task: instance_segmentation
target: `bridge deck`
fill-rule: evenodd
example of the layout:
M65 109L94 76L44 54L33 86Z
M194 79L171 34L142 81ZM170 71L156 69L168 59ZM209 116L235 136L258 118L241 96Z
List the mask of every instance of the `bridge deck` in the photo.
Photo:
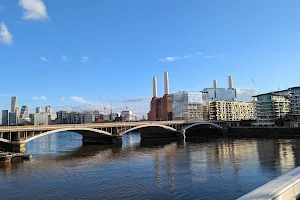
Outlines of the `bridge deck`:
M27 131L41 131L39 130L45 131L58 129L75 128L111 128L116 127L133 126L137 126L150 124L165 125L172 125L185 124L185 121L156 121L154 122L147 121L143 122L120 122L108 123L104 123L78 124L68 124L50 125L46 125L26 126L4 126L0 127L0 133L10 132Z

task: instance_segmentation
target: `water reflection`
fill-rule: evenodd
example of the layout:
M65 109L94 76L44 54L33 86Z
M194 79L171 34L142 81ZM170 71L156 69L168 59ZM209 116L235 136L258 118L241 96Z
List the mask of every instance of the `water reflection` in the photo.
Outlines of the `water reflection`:
M130 134L123 137L123 147L95 145L82 146L81 136L73 133L55 134L35 140L27 144L27 152L33 155L33 161L0 165L0 184L5 185L1 190L1 197L9 197L13 199L75 199L164 199L235 199L286 172L299 165L300 140L296 139L240 139L218 138L203 138L195 140L183 141L161 140L141 141L139 134ZM14 193L17 180L22 189Z

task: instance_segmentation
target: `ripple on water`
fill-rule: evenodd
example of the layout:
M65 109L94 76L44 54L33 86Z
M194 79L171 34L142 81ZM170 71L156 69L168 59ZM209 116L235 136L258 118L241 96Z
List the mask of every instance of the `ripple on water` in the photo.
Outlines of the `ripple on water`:
M0 188L1 200L14 199L125 199L235 199L299 165L300 145L300 140L256 139L216 139L194 142L188 142L184 145L174 142L158 141L159 145L151 146L146 143L140 143L140 138L138 134L131 134L124 136L124 142L123 147L116 147L96 145L90 146L81 146L81 136L73 133L66 133L62 134L55 134L32 141L27 146L27 152L33 155L33 160L28 162L14 163L12 165L0 166Z

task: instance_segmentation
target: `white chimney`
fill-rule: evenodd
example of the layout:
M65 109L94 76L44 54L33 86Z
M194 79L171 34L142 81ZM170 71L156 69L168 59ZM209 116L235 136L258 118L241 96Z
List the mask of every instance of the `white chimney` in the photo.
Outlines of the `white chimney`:
M213 80L213 88L216 89L217 87L217 80Z
M228 76L228 88L231 89L233 88L232 77L233 76Z
M164 86L165 94L169 94L169 85L168 72L165 72L164 75Z
M156 77L153 77L153 97L157 97L157 81Z

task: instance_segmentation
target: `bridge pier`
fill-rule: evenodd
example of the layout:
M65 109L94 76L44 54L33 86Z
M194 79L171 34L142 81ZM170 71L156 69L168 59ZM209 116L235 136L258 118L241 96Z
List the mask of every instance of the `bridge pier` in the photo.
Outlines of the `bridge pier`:
M0 146L2 150L3 149L7 151L19 153L24 153L26 152L25 143L21 141L13 141L10 143L0 142Z

